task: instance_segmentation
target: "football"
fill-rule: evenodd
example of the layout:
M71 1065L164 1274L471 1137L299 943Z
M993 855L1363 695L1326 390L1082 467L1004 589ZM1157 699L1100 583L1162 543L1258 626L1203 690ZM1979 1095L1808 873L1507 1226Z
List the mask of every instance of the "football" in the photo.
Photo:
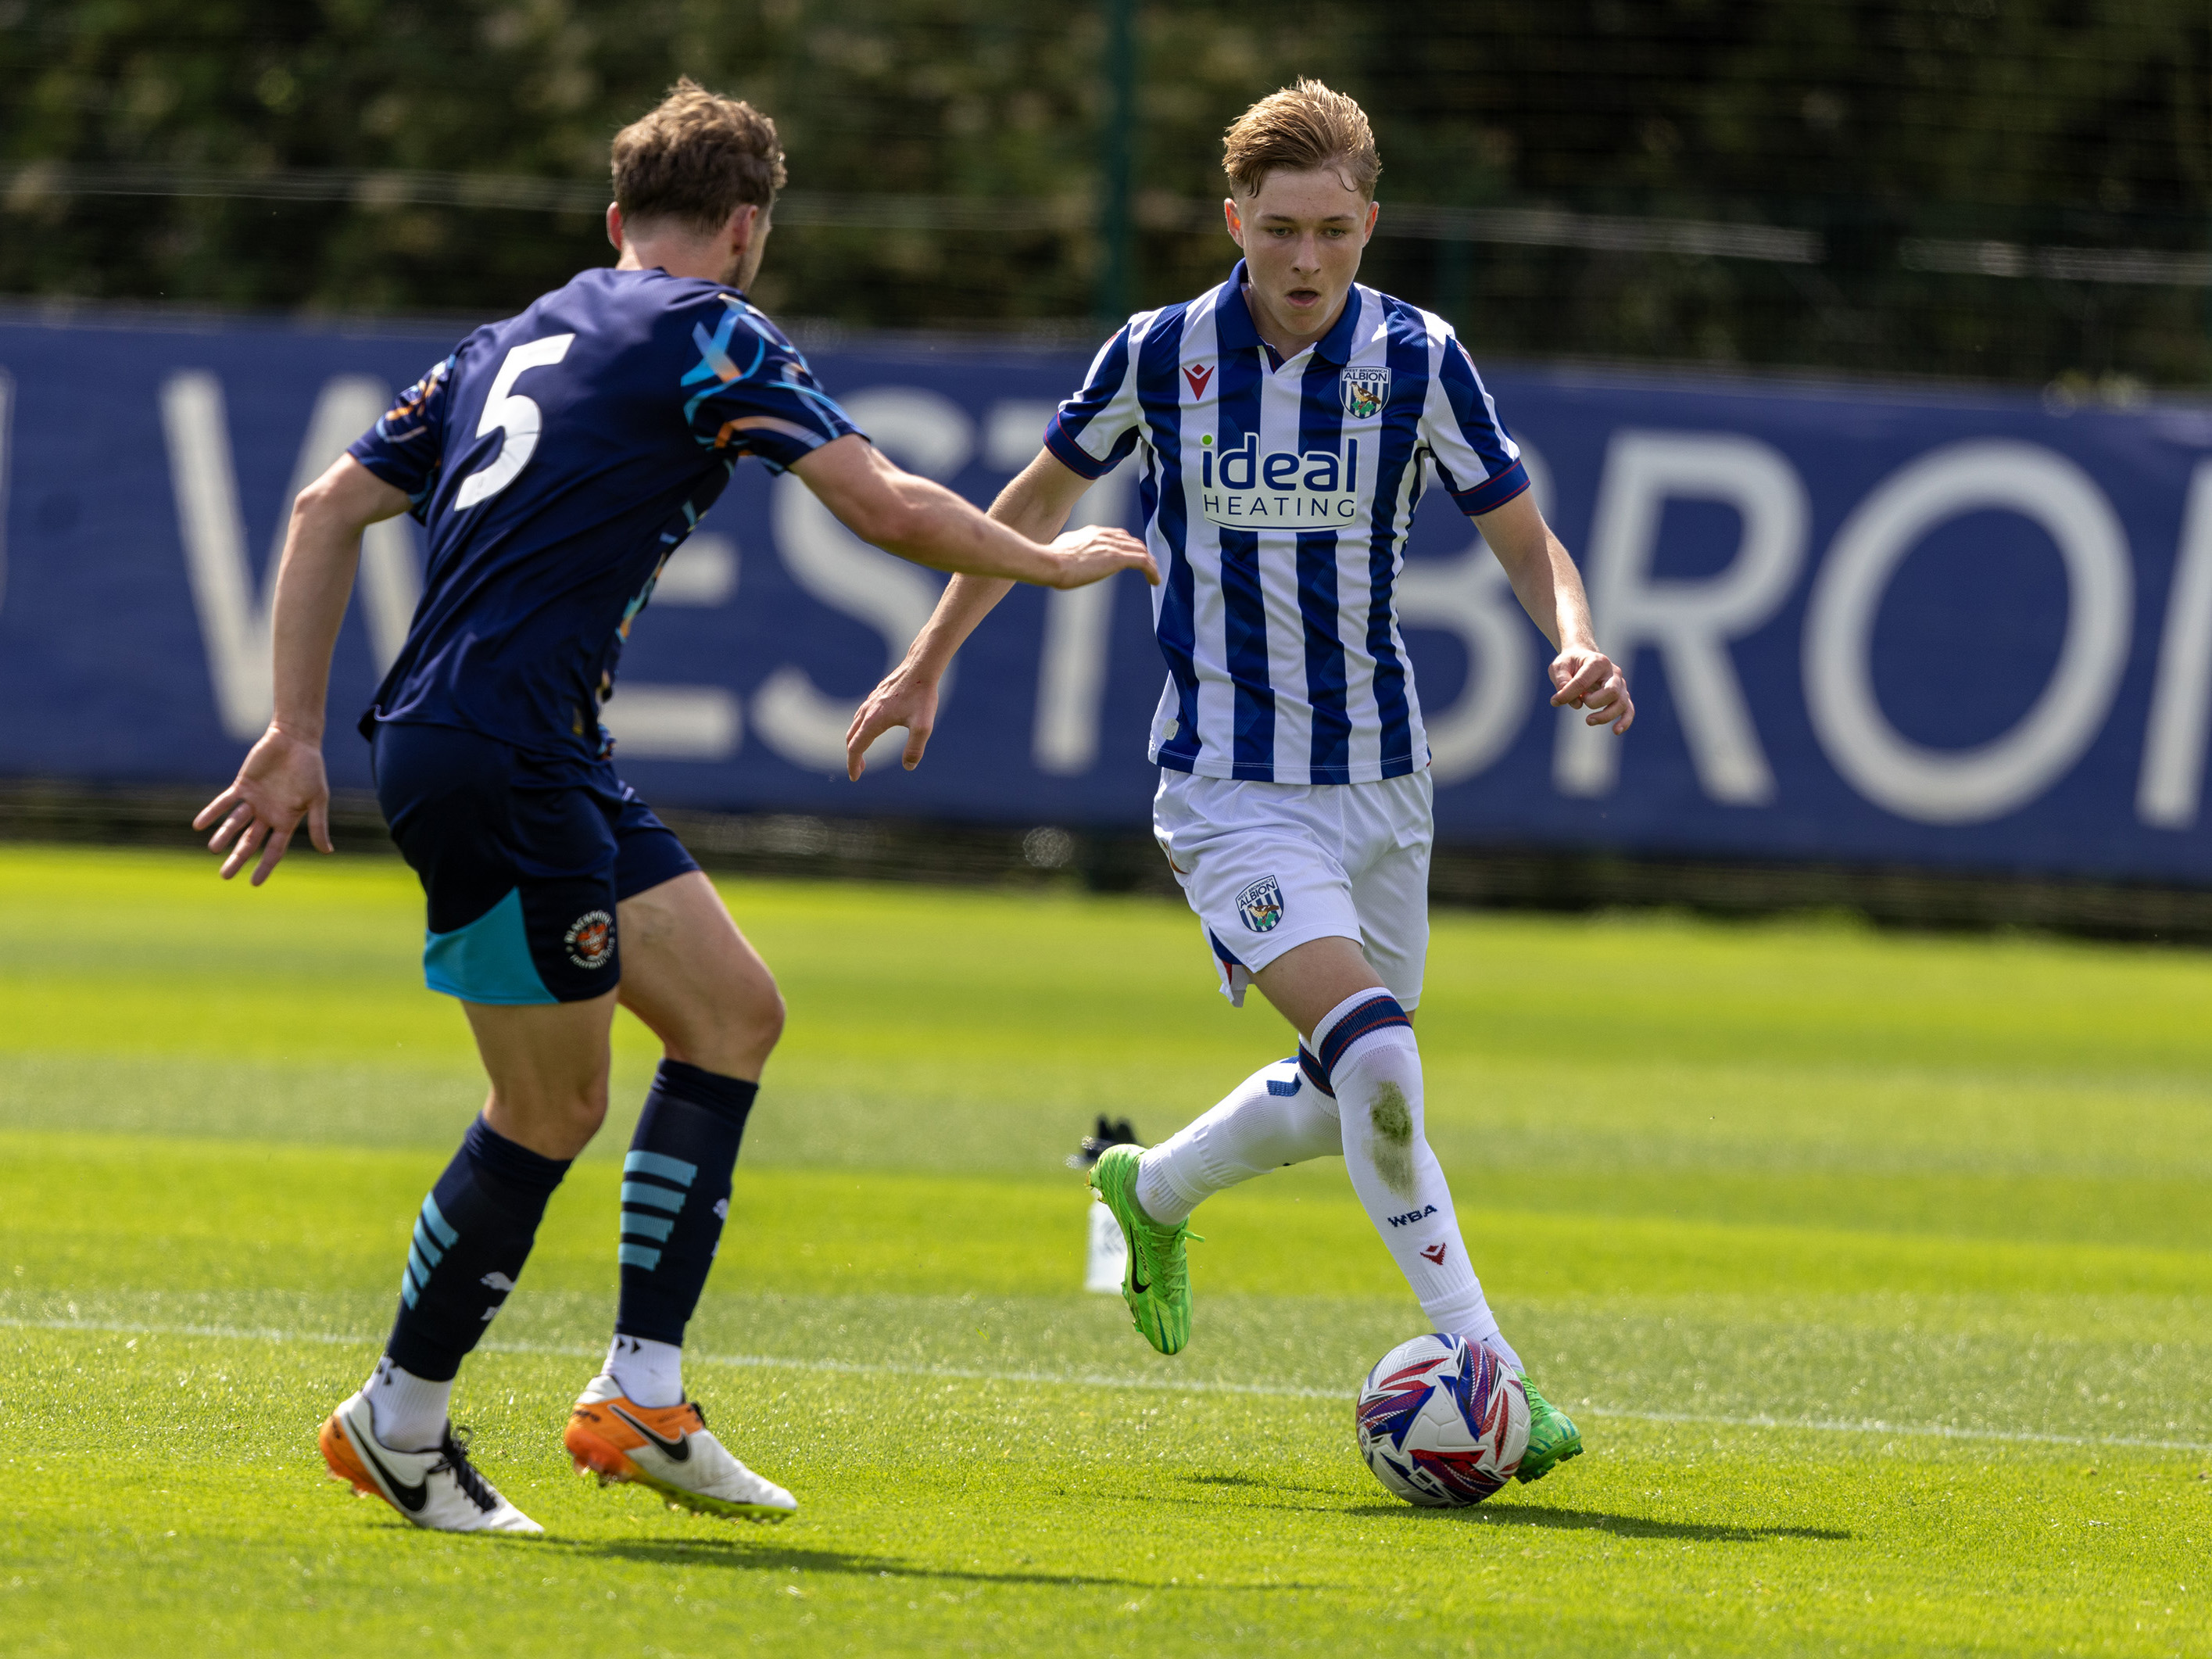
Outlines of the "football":
M1358 1400L1356 1422L1359 1453L1385 1488L1412 1504L1434 1507L1461 1507L1481 1502L1512 1478L1528 1446L1530 1412L1523 1386L1489 1351L1450 1335L1433 1334L1413 1338L1389 1352L1369 1373Z

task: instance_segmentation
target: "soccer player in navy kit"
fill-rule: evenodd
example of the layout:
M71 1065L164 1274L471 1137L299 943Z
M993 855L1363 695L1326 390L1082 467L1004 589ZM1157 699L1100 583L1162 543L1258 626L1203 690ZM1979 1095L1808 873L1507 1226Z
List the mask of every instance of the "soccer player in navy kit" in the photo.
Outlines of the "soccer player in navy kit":
M1259 101L1227 133L1225 226L1245 255L1224 284L1194 300L1133 317L1099 353L1085 386L1054 415L1038 457L1001 493L992 514L1033 536L1054 532L1092 481L1138 453L1146 536L1160 565L1154 628L1170 672L1151 734L1160 778L1153 824L1233 1002L1255 984L1300 1034L1297 1055L1262 1069L1162 1146L1109 1147L1091 1177L1130 1246L1123 1291L1138 1329L1164 1353L1179 1351L1191 1331L1186 1218L1208 1195L1288 1164L1340 1153L1357 1194L1432 1323L1528 1381L1472 1270L1445 1178L1425 1137L1422 1072L1413 1027L1425 955L1432 814L1427 749L1393 593L1414 508L1431 478L1444 486L1499 557L1527 613L1554 645L1553 702L1625 733L1635 714L1622 672L1598 648L1577 568L1534 507L1525 468L1468 355L1443 319L1356 283L1381 166L1367 118L1353 100L1306 81ZM848 737L852 775L876 737L904 726L908 768L921 760L945 666L1007 585L957 577L902 663L862 706ZM1576 1425L1528 1384L1531 1427L1518 1478L1537 1479L1581 1449Z
M621 257L464 340L295 502L275 594L275 718L230 786L198 815L228 878L259 856L253 883L269 876L303 817L316 847L330 851L322 739L329 666L367 525L411 510L428 530L425 591L404 647L364 717L380 805L427 894L426 981L463 1002L491 1083L489 1101L416 1219L391 1336L371 1378L325 1422L319 1442L331 1472L424 1528L538 1531L473 1468L447 1417L453 1377L516 1282L550 1194L605 1114L611 1027L617 1000L659 1036L665 1051L623 1170L619 1309L607 1361L574 1408L564 1442L579 1470L637 1482L702 1513L780 1520L796 1503L724 1449L682 1385L680 1344L720 1238L741 1133L784 1014L774 980L682 845L617 775L599 720L625 640L661 568L746 456L797 475L852 531L880 547L937 569L1071 587L1153 563L1126 532L1093 528L1039 544L884 460L816 382L802 356L743 294L759 266L785 167L772 122L688 82L615 140L608 232Z

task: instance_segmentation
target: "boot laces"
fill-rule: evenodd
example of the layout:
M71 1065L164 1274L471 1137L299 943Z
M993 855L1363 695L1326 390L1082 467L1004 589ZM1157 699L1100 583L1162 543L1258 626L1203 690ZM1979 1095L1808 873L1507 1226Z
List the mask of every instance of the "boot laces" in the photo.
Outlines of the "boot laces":
M1170 1229L1147 1222L1144 1223L1146 1254L1151 1270L1146 1276L1154 1289L1178 1295L1188 1282L1188 1259L1185 1251L1174 1247L1179 1243L1205 1242L1203 1236L1189 1231L1187 1221Z
M496 1508L500 1500L496 1494L471 1463L467 1449L473 1431L466 1427L454 1428L449 1425L440 1447L441 1456L428 1473L451 1472L459 1490L483 1511L488 1513Z

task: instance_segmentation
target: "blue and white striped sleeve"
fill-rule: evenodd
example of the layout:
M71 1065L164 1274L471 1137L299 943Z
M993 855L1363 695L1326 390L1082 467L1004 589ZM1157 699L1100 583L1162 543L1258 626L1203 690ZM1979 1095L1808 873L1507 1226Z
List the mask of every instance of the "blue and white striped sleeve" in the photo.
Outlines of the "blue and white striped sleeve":
M1507 433L1468 352L1447 326L1441 335L1442 359L1423 414L1421 438L1436 459L1440 478L1461 509L1470 517L1483 515L1504 505L1528 489L1531 481L1521 460L1519 447Z
M1133 450L1140 433L1142 413L1138 392L1138 354L1149 313L1132 318L1097 353L1081 390L1061 404L1047 426L1044 446L1060 461L1084 479L1095 480L1108 473Z

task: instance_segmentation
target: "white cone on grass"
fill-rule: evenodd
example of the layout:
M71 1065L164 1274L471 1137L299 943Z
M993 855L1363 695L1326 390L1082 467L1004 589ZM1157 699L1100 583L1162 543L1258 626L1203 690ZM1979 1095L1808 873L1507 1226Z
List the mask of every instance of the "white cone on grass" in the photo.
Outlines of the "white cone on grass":
M1085 1291L1118 1295L1122 1288L1127 1259L1126 1241L1109 1209L1094 1197L1089 1207L1089 1233L1084 1285Z

